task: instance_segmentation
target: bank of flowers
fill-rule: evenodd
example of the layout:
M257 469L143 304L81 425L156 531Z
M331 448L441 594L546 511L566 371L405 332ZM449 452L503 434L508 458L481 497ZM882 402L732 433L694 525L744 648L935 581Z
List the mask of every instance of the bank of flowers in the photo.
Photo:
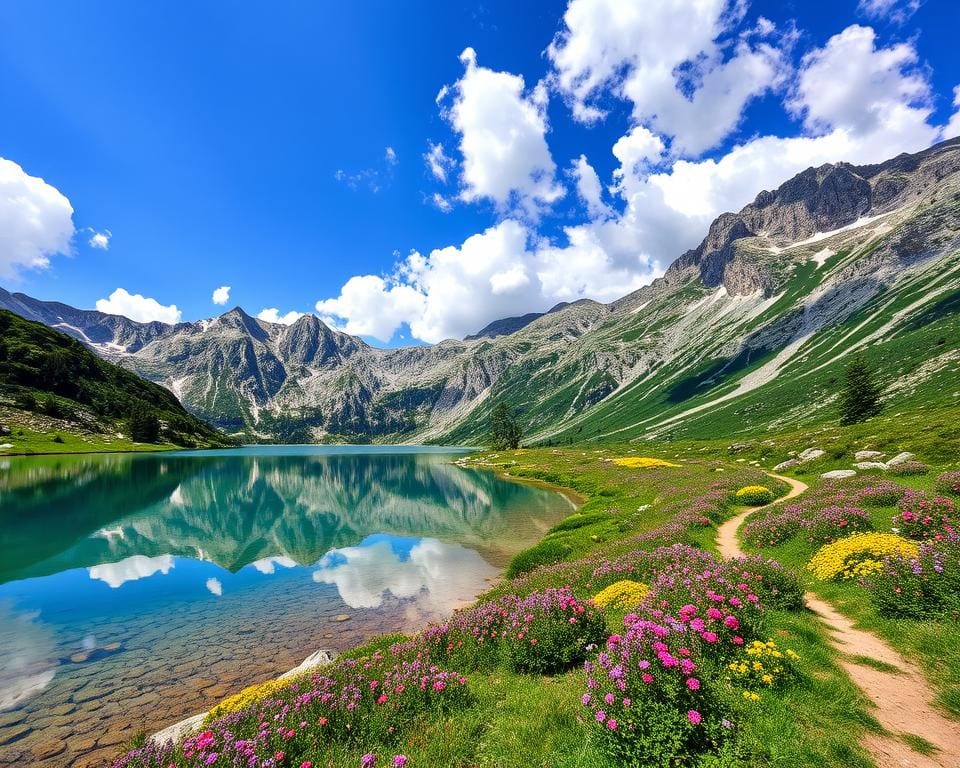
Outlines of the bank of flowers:
M854 534L821 547L809 561L807 567L817 579L824 580L845 580L863 578L878 573L881 569L885 558L892 557L915 558L918 554L918 548L916 543L892 533L871 532Z
M915 555L896 555L885 558L880 569L868 581L872 601L882 615L902 618L960 620L960 533L952 529L919 544Z
M939 493L960 495L960 471L948 471L939 475L936 482L936 489Z
M649 457L621 457L613 459L614 464L621 467L637 469L658 468L675 468L681 465L657 458Z
M740 505L749 506L758 506L768 504L773 501L775 497L772 491L764 485L749 485L738 489L734 495L735 502Z
M958 527L957 511L952 499L939 495L931 497L921 491L908 491L899 502L899 508L892 521L893 528L906 537L920 541L928 539L945 537Z

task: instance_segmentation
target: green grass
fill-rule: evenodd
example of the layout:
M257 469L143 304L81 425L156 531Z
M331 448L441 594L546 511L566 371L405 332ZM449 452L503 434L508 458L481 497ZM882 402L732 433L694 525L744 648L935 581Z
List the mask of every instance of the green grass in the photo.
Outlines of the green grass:
M10 435L0 436L0 445L8 443L14 446L8 449L0 448L0 456L7 455L55 454L66 453L91 453L172 450L177 450L182 447L171 443L153 444L135 443L128 439L102 434L85 434L64 429L42 432L23 427L17 427L14 421Z
M949 620L939 621L922 621L888 618L879 615L874 607L866 589L855 582L827 582L815 580L804 566L815 551L814 547L798 538L794 538L777 547L753 548L745 546L746 550L772 557L802 573L808 588L830 602L842 613L853 619L858 627L875 633L906 657L917 662L937 696L936 704L956 717L960 717L960 625ZM896 507L878 507L869 510L874 527L878 530L889 530ZM932 490L938 469L925 476L899 477L893 479L900 484L923 490Z

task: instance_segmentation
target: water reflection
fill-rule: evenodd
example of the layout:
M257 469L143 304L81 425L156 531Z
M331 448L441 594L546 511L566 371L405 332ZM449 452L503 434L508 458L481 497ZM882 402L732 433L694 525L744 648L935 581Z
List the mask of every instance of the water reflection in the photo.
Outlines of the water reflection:
M57 662L52 633L37 620L38 612L14 612L8 603L0 603L0 658L0 712L12 709L25 699L41 692L54 679Z
M336 585L340 598L351 608L379 608L387 595L402 599L423 595L419 605L422 614L445 615L470 598L477 585L496 574L496 570L475 551L456 544L452 545L431 538L417 539L382 536L370 536L357 546L333 550L321 560L312 577L318 582Z
M555 501L521 486L505 483L488 474L465 471L448 463L448 457L432 455L268 455L62 457L16 461L0 478L0 583L20 578L50 574L77 567L96 568L90 575L113 585L170 569L170 555L211 561L232 572L252 563L311 565L332 548L354 544L374 532L433 537L484 548L508 527L509 510L523 502L533 518L551 516Z

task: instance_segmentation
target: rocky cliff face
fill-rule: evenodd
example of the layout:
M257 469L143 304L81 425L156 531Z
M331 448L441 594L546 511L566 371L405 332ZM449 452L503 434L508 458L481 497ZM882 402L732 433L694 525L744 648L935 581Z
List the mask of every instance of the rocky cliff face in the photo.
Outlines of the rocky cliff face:
M310 315L288 327L255 320L238 307L213 320L175 325L145 324L0 291L0 306L72 334L103 355L171 389L191 411L225 428L259 440L480 441L490 408L503 399L518 410L528 435L543 440L594 437L622 438L679 431L694 434L735 413L735 423L789 423L817 417L832 402L827 383L850 353L861 350L890 356L887 374L917 378L913 388L893 387L892 393L943 392L942 378L956 371L960 273L960 139L873 166L831 165L808 169L774 190L761 192L750 206L716 218L701 245L680 256L659 280L609 305L583 300L548 312L497 321L465 341L450 340L434 346L384 350L337 331Z

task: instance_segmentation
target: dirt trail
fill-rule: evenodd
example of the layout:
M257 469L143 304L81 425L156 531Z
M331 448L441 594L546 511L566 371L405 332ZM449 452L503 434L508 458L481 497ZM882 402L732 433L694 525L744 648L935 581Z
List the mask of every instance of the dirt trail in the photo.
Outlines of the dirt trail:
M960 723L945 716L933 706L935 695L919 668L874 634L856 628L851 620L841 614L829 603L808 592L805 597L807 607L819 617L828 628L832 644L842 654L839 663L874 706L873 714L890 735L868 734L863 743L870 752L879 768L957 768L960 764ZM722 524L717 532L717 543L720 554L727 559L744 555L739 543L738 530L744 521L756 508L751 508ZM938 749L933 755L919 754L896 736L904 734L920 736ZM766 473L790 485L790 492L773 503L781 503L802 493L808 486L792 478ZM858 656L872 659L895 667L897 672L883 671L855 661Z

